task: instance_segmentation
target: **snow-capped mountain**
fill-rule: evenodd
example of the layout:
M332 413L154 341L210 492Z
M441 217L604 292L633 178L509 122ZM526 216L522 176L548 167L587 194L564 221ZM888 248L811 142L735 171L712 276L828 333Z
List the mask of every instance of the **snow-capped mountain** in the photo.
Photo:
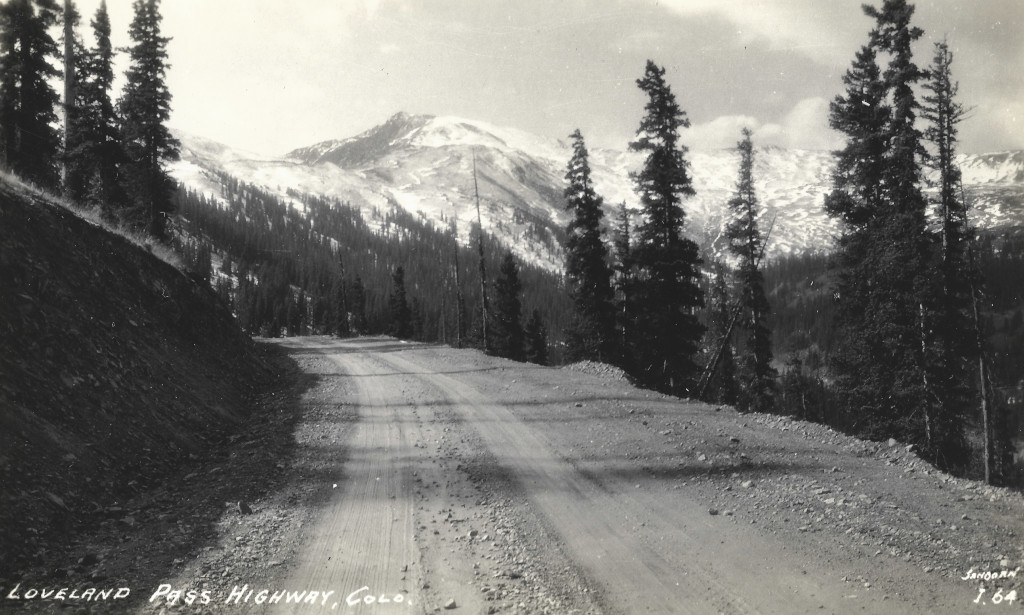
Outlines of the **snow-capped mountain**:
M383 124L354 137L318 143L275 158L255 156L200 138L181 133L182 159L171 167L177 180L212 196L220 196L220 186L211 173L218 170L286 197L289 190L334 197L361 207L372 225L370 213L403 207L446 229L454 221L463 239L468 239L469 225L476 220L476 191L479 195L483 226L528 261L553 270L561 269L562 255L557 239L568 221L562 197L565 169L572 152L569 143L481 122L451 117L417 116L399 113ZM822 209L823 197L829 190L833 160L829 152L790 150L774 147L757 148L754 171L758 196L763 208L762 225L776 220L768 246L768 256L828 249L838 228ZM972 204L971 221L982 229L1024 224L1024 150L993 154L961 156L964 184ZM701 244L719 250L727 203L734 190L740 156L733 150L688 152L696 195L685 202L688 233ZM592 147L590 159L596 190L603 196L609 215L622 202L635 211L638 207L629 173L642 165L640 154Z

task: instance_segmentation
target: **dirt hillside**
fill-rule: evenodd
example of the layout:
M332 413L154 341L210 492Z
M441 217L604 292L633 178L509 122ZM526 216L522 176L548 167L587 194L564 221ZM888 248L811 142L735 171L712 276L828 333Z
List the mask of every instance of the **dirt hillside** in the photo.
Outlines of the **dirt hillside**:
M146 249L101 228L24 187L0 182L0 486L0 580L12 579L17 572L65 550L83 528L111 522L129 528L134 521L122 502L162 481L168 474L229 438L250 415L250 401L287 368L239 332L229 312L206 287L197 284ZM73 572L92 574L95 556L83 564L73 561L55 571L58 577Z

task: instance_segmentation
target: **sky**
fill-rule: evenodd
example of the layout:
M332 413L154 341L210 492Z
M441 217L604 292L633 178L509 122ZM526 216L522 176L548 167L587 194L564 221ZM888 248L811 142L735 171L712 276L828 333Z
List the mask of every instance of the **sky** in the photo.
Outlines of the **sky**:
M162 33L170 38L168 84L173 97L171 127L255 153L274 156L320 141L350 137L381 123L395 113L453 115L562 139L579 127L590 146L625 149L641 119L645 98L635 85L649 59L666 69L666 78L692 125L681 133L681 142L693 149L734 147L744 126L753 129L755 143L807 149L835 149L842 139L827 127L828 102L843 90L841 79L873 26L858 0L266 0L162 0ZM1024 148L1024 0L917 0L914 23L926 32L915 48L915 61L924 68L932 61L934 42L945 37L954 55L953 73L960 85L959 101L972 111L960 128L960 151L969 154ZM130 0L107 0L116 45L125 46L132 13ZM84 20L81 35L88 46L93 40L89 23L101 0L75 0Z

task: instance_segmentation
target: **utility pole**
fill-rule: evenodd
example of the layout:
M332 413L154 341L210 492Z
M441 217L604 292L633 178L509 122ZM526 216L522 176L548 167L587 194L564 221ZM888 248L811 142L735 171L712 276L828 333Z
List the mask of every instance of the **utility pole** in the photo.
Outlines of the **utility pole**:
M457 223L457 211L456 215L453 219L451 228L452 232L454 251L455 284L456 296L456 347L461 349L463 344L462 335L464 328L462 311L464 303L462 292L460 277L459 246Z
M483 349L485 353L489 350L488 337L488 303L486 289L486 270L483 239L483 231L477 178L475 148L473 151L473 176L475 197L479 231L478 240L479 264L481 283L481 301Z

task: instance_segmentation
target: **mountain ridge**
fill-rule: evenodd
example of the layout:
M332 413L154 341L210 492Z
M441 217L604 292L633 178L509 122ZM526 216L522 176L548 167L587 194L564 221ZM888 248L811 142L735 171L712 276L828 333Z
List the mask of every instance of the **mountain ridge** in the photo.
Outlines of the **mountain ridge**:
M372 211L399 207L422 216L444 229L457 220L460 240L469 241L469 220L476 220L476 194L479 190L483 227L527 261L554 271L561 270L562 256L558 241L569 218L562 201L565 166L572 154L567 142L454 116L412 115L401 111L379 125L352 137L322 141L290 152L281 157L260 157L179 132L183 145L182 160L172 166L172 173L181 183L216 197L220 186L209 179L213 171L224 172L246 182L278 190L286 197L289 189L336 198ZM788 149L770 145L756 147L754 175L764 223L776 221L768 251L769 257L812 251L827 251L840 227L822 210L823 197L831 189L832 152ZM959 156L974 225L985 230L1024 224L1024 150ZM723 252L722 230L727 222L726 204L734 189L739 159L734 149L688 151L696 195L682 203L687 215L686 232L711 252ZM609 226L613 210L623 203L636 215L639 207L629 174L643 164L641 154L605 148L589 149L595 189L604 199Z

